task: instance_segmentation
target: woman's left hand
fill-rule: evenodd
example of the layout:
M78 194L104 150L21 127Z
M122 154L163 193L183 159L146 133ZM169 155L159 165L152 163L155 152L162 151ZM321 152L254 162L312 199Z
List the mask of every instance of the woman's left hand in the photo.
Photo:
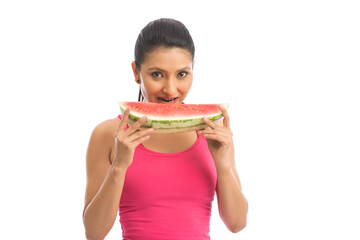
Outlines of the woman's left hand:
M219 105L220 110L221 110L224 117L223 122L223 126L220 126L214 123L205 117L204 116L203 120L208 126L208 128L198 132L199 134L204 135L207 141L209 149L215 162L217 170L224 169L231 167L231 163L228 154L229 156L230 147L233 143L232 138L233 134L230 129L229 118L228 114L225 108Z

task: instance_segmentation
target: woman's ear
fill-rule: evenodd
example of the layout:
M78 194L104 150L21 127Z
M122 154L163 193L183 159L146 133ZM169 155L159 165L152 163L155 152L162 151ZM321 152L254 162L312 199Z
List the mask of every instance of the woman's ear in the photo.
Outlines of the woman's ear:
M135 60L134 62L133 60L131 64L133 72L135 79L135 81L138 85L140 82L140 75L137 69L136 68Z
M195 58L192 62L192 71L194 68Z

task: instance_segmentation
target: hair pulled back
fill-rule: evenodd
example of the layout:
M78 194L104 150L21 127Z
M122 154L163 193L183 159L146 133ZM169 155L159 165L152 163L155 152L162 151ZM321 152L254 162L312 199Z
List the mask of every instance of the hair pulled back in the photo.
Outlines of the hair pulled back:
M191 53L192 60L194 60L195 49L193 41L191 36L188 30L184 24L179 21L173 19L165 18L160 18L149 23L143 28L138 36L135 46L135 61L136 69L140 72L141 65L145 60L147 54L148 54L160 47L164 47L168 48L175 47L181 48L187 50ZM143 97L140 88L139 93L138 101L143 101Z

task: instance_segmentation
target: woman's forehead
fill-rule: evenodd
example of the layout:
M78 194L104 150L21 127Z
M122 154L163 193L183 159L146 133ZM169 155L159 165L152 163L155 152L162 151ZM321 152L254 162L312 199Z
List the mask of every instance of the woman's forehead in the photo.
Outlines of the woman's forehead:
M151 68L168 69L168 70L173 69L192 68L192 58L191 54L188 50L180 48L175 47L169 48L160 47L151 52L146 55L145 60L142 65L143 65L142 69L147 70Z

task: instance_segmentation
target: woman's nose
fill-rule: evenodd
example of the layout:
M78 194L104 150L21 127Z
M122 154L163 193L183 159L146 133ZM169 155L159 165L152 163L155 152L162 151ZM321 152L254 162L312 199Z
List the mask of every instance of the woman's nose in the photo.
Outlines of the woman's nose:
M169 78L167 79L166 79L163 90L166 95L170 96L174 96L176 93L176 80L173 78Z

